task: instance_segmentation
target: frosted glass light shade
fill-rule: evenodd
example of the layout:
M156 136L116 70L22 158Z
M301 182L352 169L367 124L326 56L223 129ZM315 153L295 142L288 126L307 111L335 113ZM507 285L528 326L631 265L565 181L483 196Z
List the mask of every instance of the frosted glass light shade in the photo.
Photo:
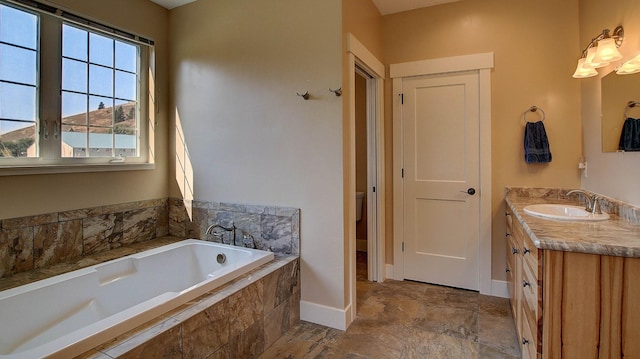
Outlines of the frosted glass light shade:
M586 59L583 66L585 68L600 68L608 65L610 63L608 62L596 62L595 59L598 47L589 47L587 54Z
M595 57L593 61L597 63L610 62L619 60L623 57L618 50L614 38L606 38L598 41L597 51Z
M576 69L573 75L574 78L586 78L596 76L598 73L595 69L591 68L585 68L584 65L586 59L584 58L580 58L577 65Z
M621 75L633 74L636 73L640 72L640 62L636 62L635 59L631 59L616 69L616 74Z

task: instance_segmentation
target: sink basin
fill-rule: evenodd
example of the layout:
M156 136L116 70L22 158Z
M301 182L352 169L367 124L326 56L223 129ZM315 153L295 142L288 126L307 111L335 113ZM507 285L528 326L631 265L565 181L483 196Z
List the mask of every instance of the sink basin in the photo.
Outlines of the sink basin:
M525 212L532 215L550 219L574 221L600 221L609 219L609 214L606 213L598 214L591 213L585 210L584 207L578 206L559 204L536 204L524 207Z

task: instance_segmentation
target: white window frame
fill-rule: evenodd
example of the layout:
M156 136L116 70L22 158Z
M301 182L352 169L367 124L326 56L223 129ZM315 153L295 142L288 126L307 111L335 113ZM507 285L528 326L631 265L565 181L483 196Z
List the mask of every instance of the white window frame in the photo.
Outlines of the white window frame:
M39 157L0 158L0 176L61 173L135 170L154 169L153 131L155 127L155 95L151 76L154 72L154 53L153 40L137 41L139 37L85 19L75 14L70 14L56 9L55 13L50 13L52 9L44 4L45 11L11 0L0 0L2 4L37 14L39 18L38 90L37 97L37 140L39 144ZM83 157L67 158L61 157L61 130L62 48L62 27L64 23L75 26L116 39L137 45L139 50L138 87L138 157ZM120 36L125 34L130 36Z

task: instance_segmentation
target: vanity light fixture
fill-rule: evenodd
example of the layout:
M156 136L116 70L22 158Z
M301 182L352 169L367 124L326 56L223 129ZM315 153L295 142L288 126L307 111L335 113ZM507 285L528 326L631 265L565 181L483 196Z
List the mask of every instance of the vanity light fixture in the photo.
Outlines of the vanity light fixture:
M586 58L580 58L578 62L578 65L573 75L574 78L586 78L595 76L599 73L594 69L596 68L590 67L585 65L586 61Z
M618 49L622 44L624 37L624 30L622 26L617 26L611 35L609 29L605 29L597 37L593 38L584 50L578 62L576 70L573 75L574 78L583 78L595 76L599 73L594 69L609 65L609 63L623 59Z
M621 66L616 69L616 74L620 75L624 75L637 73L640 72L640 54L622 64Z
M598 68L603 67L609 64L609 62L596 62L595 59L598 47L593 46L595 47L592 47L588 48L587 53L585 60L583 64L583 67L588 68Z

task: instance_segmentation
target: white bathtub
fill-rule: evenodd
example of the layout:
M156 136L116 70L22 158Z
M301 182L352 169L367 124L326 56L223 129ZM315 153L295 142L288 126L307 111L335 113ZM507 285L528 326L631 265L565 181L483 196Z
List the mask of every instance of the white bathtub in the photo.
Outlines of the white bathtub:
M196 240L186 240L157 248L0 292L0 358L68 358L85 352L141 324L183 304L273 259L274 253ZM218 264L217 257L226 257L224 264Z

